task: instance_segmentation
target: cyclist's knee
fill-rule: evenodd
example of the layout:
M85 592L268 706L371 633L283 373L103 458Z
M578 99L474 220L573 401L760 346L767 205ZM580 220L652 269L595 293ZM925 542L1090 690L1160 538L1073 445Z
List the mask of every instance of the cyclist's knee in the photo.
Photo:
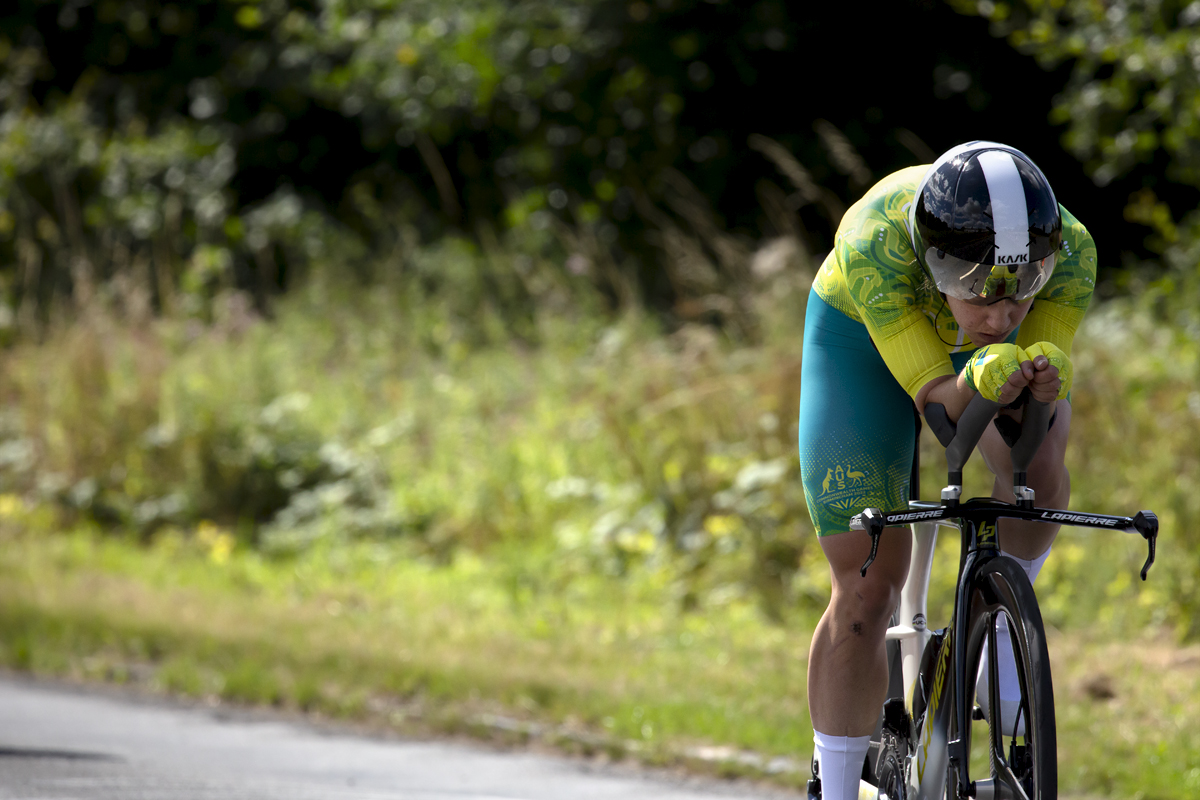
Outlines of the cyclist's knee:
M833 582L833 595L831 606L834 614L845 621L857 621L873 626L886 622L896 607L900 590L907 574L911 547L911 534L907 529L887 528L881 538L875 561L870 566L865 577L860 571L870 552L870 537L860 531L821 538L822 547L830 563Z
M1055 502L1066 502L1070 495L1070 477L1069 472L1064 463L1060 462L1048 462L1036 466L1031 464L1027 478L1029 486L1035 489L1038 494L1039 502L1049 501L1053 498Z
M856 573L851 576L846 576L835 584L831 605L834 615L842 621L849 624L857 622L873 630L887 625L899 602L901 583L885 578L882 574L874 579L869 572L867 576L863 577Z

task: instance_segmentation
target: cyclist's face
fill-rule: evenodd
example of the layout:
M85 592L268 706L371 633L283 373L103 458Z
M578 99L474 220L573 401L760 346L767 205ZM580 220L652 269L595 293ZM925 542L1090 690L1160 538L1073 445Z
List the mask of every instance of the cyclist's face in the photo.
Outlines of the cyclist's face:
M947 296L946 302L959 326L970 336L972 342L978 345L994 344L1004 341L1010 333L1018 327L1025 317L1033 302L1033 297L1020 303L1008 298L989 302L982 300L966 301Z

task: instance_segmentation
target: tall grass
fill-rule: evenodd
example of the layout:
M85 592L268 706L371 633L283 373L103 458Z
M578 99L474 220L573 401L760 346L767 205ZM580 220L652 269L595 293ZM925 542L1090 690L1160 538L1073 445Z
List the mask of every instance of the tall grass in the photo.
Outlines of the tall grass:
M794 449L804 302L810 275L795 245L782 241L758 253L788 266L756 270L765 277L737 306L753 316L753 336L731 337L703 324L664 325L634 310L617 318L587 311L587 303L543 303L514 318L483 289L464 297L407 280L356 288L321 276L279 303L271 320L256 316L240 294L219 301L211 325L183 319L123 318L101 297L41 342L16 344L4 353L0 389L5 408L0 474L3 491L55 510L65 522L80 518L148 539L166 532L222 531L239 544L283 560L320 543L368 539L450 563L461 554L513 553L514 579L553 586L583 574L665 570L671 577L668 603L691 610L730 594L755 598L769 618L781 621L798 605L824 603L823 570L804 506ZM1200 509L1200 383L1195 330L1163 324L1144 307L1114 302L1092 309L1078 337L1072 450L1073 507L1120 514L1152 507L1163 519L1161 558L1147 586L1133 585L1144 548L1126 537L1065 529L1042 583L1048 619L1066 627L1101 620L1125 626L1165 623L1194 638L1200 545L1193 520ZM424 273L489 274L478 262L505 257L451 242L421 255ZM942 485L941 456L925 437L925 493ZM971 490L982 494L989 484L977 463ZM526 259L523 280L537 282L538 264Z
M790 604L790 583L811 540L793 450L805 274L797 271L778 279L760 299L771 339L742 348L709 326L684 325L671 333L637 311L616 319L578 312L577 305L514 323L483 302L466 314L449 293L415 294L412 285L357 288L319 280L279 304L271 321L256 317L238 294L224 299L211 326L172 318L124 324L99 301L42 342L15 345L6 353L0 392L8 409L0 475L5 490L78 518L148 537L214 524L244 545L284 558L320 541L364 538L401 543L448 562L460 552L486 553L508 547L546 555L558 573L667 568L677 577L677 602L692 608L710 591L753 592L775 618ZM450 270L456 259L489 258L463 245L436 253Z

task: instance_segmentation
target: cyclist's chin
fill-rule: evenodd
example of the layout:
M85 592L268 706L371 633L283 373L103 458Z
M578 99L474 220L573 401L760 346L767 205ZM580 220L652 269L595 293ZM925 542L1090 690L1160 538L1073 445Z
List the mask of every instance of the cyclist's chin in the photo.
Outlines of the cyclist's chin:
M970 332L969 335L973 343L979 346L1002 343L1007 338L1007 334L1000 334L990 335L979 332Z

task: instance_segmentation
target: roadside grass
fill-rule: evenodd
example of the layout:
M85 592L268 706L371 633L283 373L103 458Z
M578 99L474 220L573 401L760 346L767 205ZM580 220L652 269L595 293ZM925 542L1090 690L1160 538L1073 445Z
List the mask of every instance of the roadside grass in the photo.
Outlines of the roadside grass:
M1051 636L1050 644L1054 675L1058 728L1060 785L1072 795L1121 798L1183 798L1200 796L1200 649L1200 645L1180 646L1170 630L1136 632L1123 642L1102 627L1093 631Z
M794 450L805 278L785 271L754 299L762 339L735 340L702 325L682 325L670 333L637 311L617 319L561 309L540 312L515 331L492 308L473 316L446 311L438 297L408 297L406 288L306 286L280 302L271 321L256 317L233 297L220 302L211 324L179 319L126 321L98 306L39 342L18 343L0 355L0 665L44 675L119 682L213 701L264 704L420 733L463 733L509 743L535 742L608 758L626 757L798 784L805 779L811 743L804 679L809 634L828 597L829 579L807 519ZM1092 309L1076 341L1073 433L1068 457L1075 510L1128 514L1151 507L1163 521L1158 561L1145 585L1135 578L1146 552L1138 537L1065 528L1037 586L1054 651L1063 796L1193 798L1200 778L1197 642L1200 628L1200 493L1200 335L1146 306L1112 303ZM957 545L947 541L931 592L931 620L947 620ZM933 498L945 479L943 457L928 433L922 441L924 495ZM986 472L977 458L968 466L968 495L989 490Z
M228 552L182 538L161 540L150 546L85 530L49 537L22 531L9 520L0 550L0 664L37 675L128 684L150 692L192 697L208 702L265 705L416 735L468 735L506 745L549 746L579 755L685 767L731 777L755 777L794 787L803 784L812 747L804 680L808 641L815 615L798 615L785 626L766 621L755 603L741 599L711 606L701 614L673 611L660 575L582 580L531 596L515 590L501 560L459 559L447 566L369 542L276 562L244 547ZM1064 632L1051 626L1063 797L1193 798L1200 778L1200 646L1180 646L1168 630L1145 630L1121 645L1107 627ZM952 569L956 544L940 547L939 568Z
M212 552L184 543L143 546L83 531L50 538L8 532L0 560L0 662L11 668L72 679L129 682L153 691L240 703L264 704L419 731L474 733L518 741L534 738L581 752L633 755L653 763L708 762L711 769L721 768L723 750L697 751L698 746L724 746L731 758L743 750L766 756L756 767L765 773L769 757L799 758L811 748L803 678L808 641L765 621L753 603L734 601L702 615L661 613L663 588L651 574L637 581L581 580L535 599L516 593L503 569L467 556L448 566L408 557L380 545L356 545L275 565L249 549L213 559ZM738 771L756 771L753 759Z

